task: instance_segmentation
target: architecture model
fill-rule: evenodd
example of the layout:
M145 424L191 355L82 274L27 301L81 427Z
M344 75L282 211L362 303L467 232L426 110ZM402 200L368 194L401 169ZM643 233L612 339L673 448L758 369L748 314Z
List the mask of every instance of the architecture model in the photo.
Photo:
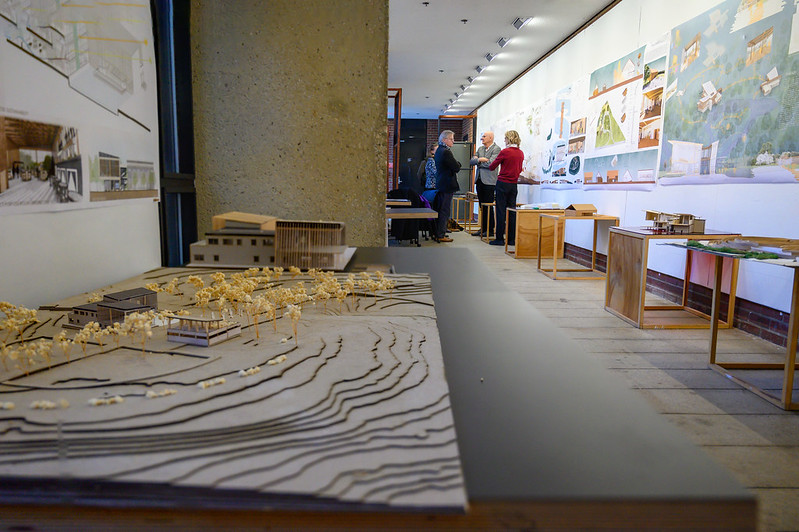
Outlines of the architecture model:
M210 318L193 316L181 316L170 322L167 329L167 340L173 342L180 342L209 347L237 336L241 335L241 323L228 323L221 318Z
M212 231L206 233L206 239L190 245L191 262L188 266L239 267L282 267L295 266L302 269L321 268L338 271L344 269L356 249L346 247L345 226L342 222L279 220L275 217L234 211L214 216L212 220Z
M115 322L124 322L126 316L134 312L144 312L157 309L157 292L144 288L136 288L113 293L105 294L101 301L77 305L70 311L67 317L68 321L63 327L81 329L91 322L95 322L104 327L110 326Z
M646 210L646 220L652 222L652 229L656 232L676 234L698 234L705 232L705 220L694 216L694 215L681 213L673 214L657 211Z
M0 423L12 429L0 439L0 477L16 503L55 500L150 501L168 504L194 497L211 507L234 503L238 507L332 510L372 509L398 511L436 508L448 512L464 512L467 501L428 275L351 274L278 268L215 273L196 269L158 269L104 289L110 299L158 294L159 312L131 313L123 322L102 330L96 322L74 333L60 327L69 311L87 302L87 293L33 311L0 301ZM47 495L26 487L29 480L49 486Z

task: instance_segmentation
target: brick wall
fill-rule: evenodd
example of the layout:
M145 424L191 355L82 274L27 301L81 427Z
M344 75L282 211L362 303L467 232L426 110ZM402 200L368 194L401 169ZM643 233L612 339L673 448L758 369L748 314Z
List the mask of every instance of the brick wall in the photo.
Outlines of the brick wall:
M736 297L736 303L733 326L751 334L783 347L787 346L787 338L789 314L769 307ZM647 291L671 302L679 304L682 300L683 283L682 279L651 270L647 271ZM712 289L689 282L687 305L707 314L711 311ZM591 250L566 243L564 247L564 257L582 266L590 266L591 258ZM727 322L727 307L729 300L728 294L722 294L720 319ZM607 256L598 253L596 261L598 271L606 272L607 264Z

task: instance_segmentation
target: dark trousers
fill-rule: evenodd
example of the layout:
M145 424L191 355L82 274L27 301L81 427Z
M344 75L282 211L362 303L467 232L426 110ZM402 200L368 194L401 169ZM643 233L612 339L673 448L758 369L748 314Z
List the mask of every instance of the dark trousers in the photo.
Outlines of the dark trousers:
M496 214L497 218L496 223L496 238L500 240L505 240L505 221L507 208L516 208L517 184L498 181L496 185ZM508 227L508 235L507 240L510 245L515 241L514 227Z
M451 211L452 199L455 192L443 192L439 191L437 195L437 201L440 202L439 205L438 217L436 221L436 225L435 238L440 238L446 236L447 223L450 217Z
M483 207L484 204L493 203L495 196L495 185L486 185L478 178L476 182L476 189L481 211L481 231L484 236L492 234L494 230L494 221L489 207Z

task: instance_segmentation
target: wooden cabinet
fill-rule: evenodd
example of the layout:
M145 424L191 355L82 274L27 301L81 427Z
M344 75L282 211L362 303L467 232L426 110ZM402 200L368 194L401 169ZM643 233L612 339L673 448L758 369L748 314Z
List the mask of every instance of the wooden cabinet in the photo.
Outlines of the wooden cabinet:
M561 209L520 209L507 209L506 227L509 228L515 218L515 250L508 251L508 239L506 239L505 252L516 258L539 258L539 218L541 214L563 215L565 211ZM562 219L557 222L557 243L555 242L556 232L553 225L547 224L543 229L541 240L542 251L541 258L552 258L552 250L554 245L557 250L557 258L563 258L563 245L564 223Z

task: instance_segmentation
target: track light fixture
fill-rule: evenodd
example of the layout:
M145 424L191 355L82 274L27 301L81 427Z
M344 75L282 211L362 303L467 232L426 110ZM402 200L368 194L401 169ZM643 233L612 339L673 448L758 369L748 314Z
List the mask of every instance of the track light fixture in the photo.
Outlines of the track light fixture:
M501 37L497 40L497 44L498 44L500 48L504 48L508 43L510 39L509 38Z
M532 20L532 17L521 18L517 17L512 23L513 27L517 30L519 30L528 23Z
M490 62L497 56L488 52L485 56L485 59L489 62Z
M469 76L466 78L469 84L470 84L474 82L474 78L470 76Z
M486 67L478 65L475 69L478 73L478 74L483 72L486 68Z

